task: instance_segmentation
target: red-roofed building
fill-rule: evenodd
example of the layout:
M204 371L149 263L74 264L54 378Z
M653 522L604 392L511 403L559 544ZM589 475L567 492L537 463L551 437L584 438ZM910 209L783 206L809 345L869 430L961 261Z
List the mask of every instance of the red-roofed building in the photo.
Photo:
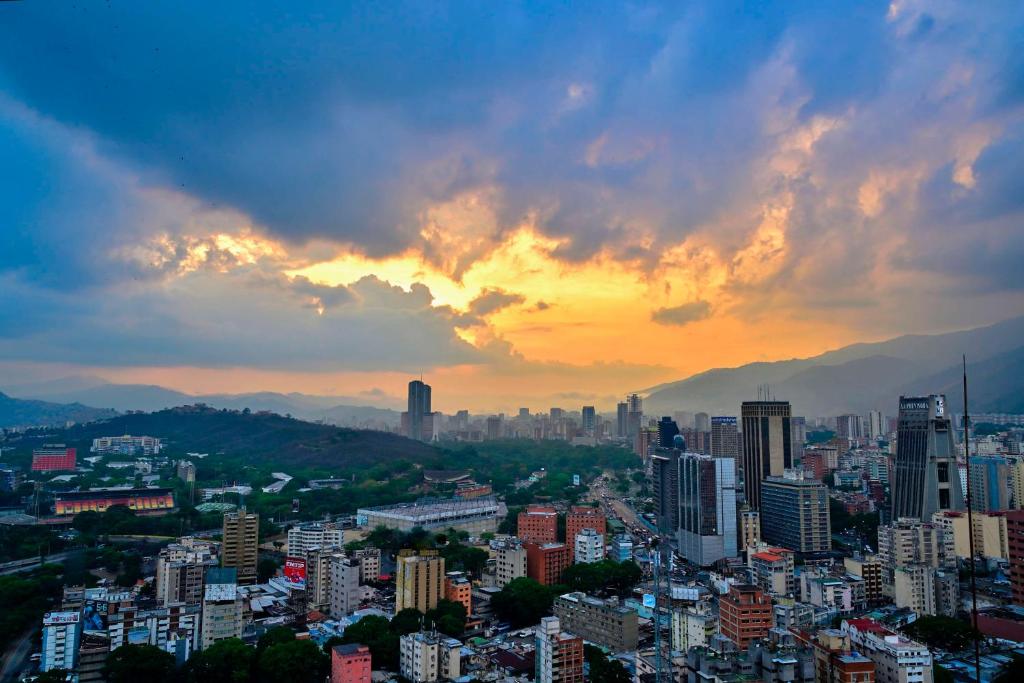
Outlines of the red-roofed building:
M719 605L721 634L733 642L740 649L746 649L751 641L767 637L768 633L772 626L772 600L756 586L734 584L727 595L721 596Z
M762 551L753 553L750 557L750 565L753 571L755 584L763 590L773 595L784 596L794 595L796 590L795 579L795 561L793 552L783 548L769 547Z
M607 532L606 519L600 508L587 506L572 506L566 516L566 536L565 541L569 549L571 561L575 561L575 538L584 529L593 529L603 537Z
M522 541L542 544L557 542L557 512L555 507L539 505L529 505L526 510L519 512L517 520L517 535Z
M57 445L45 445L41 448L34 449L31 470L48 472L53 471L74 471L76 467L76 449L66 447L62 444Z

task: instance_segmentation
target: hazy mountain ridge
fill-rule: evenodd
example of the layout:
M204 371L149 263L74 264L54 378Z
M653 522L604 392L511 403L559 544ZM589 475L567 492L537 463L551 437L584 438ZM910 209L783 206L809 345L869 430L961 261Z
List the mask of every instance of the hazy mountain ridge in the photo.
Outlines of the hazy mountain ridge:
M109 418L116 415L116 411L95 408L77 403L63 404L37 400L28 400L16 398L0 393L0 428L36 426L62 426L68 422L87 422Z
M758 398L758 386L767 385L773 398L792 401L795 415L825 416L878 409L894 415L899 394L946 393L953 407L962 405L960 353L968 354L972 412L1024 412L1024 316L985 327L936 335L908 335L881 342L854 344L810 358L748 364L734 368L713 369L676 382L659 385L646 391L645 410L651 414L670 414L676 410L708 412L729 415L738 415L741 402Z

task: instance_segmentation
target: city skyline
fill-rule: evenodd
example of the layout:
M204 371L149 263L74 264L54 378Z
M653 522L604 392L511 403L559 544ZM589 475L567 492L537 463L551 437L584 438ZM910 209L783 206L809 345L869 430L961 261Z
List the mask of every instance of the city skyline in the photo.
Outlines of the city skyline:
M581 404L603 406L626 393L716 367L808 356L846 344L995 323L1024 309L1018 279L1022 117L1019 65L1011 38L1023 22L1019 6L927 8L900 2L814 9L783 5L749 16L709 3L683 7L493 7L444 11L335 8L314 19L258 6L210 14L206 5L185 2L151 11L115 3L47 12L41 3L5 3L0 31L0 140L10 180L1 191L0 274L0 380L9 383L84 374L199 393L260 390L401 399L409 376L420 375L436 388L439 409ZM220 41L223 25L239 40Z

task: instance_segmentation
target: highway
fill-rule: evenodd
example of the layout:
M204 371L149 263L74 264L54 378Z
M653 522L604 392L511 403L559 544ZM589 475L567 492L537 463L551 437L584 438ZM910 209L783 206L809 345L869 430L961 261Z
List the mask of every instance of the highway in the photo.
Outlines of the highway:
M34 629L29 629L19 638L12 641L5 652L0 665L0 683L12 683L17 680L18 676L23 669L25 662L30 654Z
M36 569L44 563L49 564L58 564L75 555L85 551L81 548L78 548L53 554L48 556L41 563L38 557L12 561L6 563L0 564L0 575L9 575L29 571Z

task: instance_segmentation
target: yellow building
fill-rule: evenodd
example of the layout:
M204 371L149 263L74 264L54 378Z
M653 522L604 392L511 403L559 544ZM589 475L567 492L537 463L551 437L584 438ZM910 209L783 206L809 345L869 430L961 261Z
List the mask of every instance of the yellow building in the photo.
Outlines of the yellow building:
M418 554L413 550L404 550L399 553L396 570L396 613L406 608L414 608L424 613L435 607L444 596L445 560L434 551L424 550Z
M973 516L975 539L974 556L992 559L1005 559L1009 558L1006 517L1000 512L982 512L974 511ZM954 551L957 556L963 558L969 557L970 538L967 513L944 511L933 514L933 523L940 526L948 533L952 534L954 541Z

